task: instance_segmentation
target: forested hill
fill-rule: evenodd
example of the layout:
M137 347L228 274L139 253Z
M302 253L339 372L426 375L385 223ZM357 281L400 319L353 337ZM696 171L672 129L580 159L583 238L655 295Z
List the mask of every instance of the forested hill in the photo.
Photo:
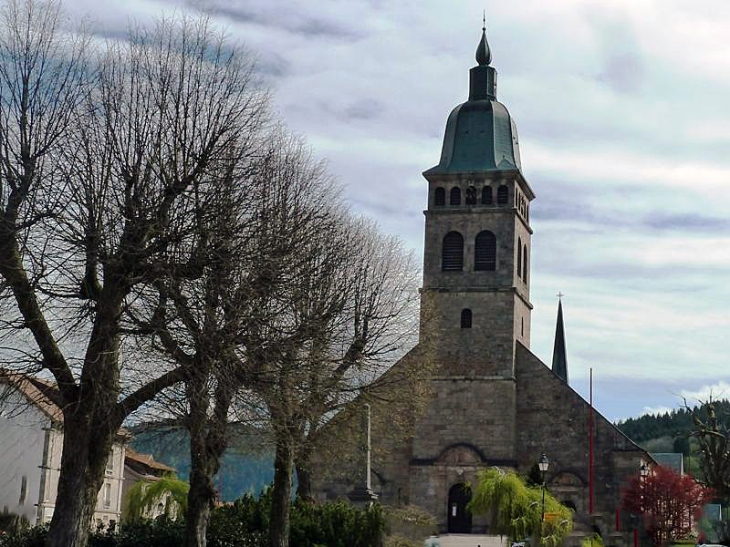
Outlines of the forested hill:
M668 437L673 439L684 438L693 430L692 412L699 407L694 407L689 410L684 408L672 410L663 414L651 415L646 415L617 422L616 426L631 439L639 445L655 439ZM718 418L730 427L730 401L724 399L714 402ZM698 408L703 419L707 416L703 408Z

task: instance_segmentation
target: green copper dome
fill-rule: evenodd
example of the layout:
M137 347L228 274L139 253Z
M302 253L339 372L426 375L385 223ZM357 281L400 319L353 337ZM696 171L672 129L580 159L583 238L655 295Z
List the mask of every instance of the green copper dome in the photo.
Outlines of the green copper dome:
M423 175L514 170L520 171L521 167L516 127L505 106L496 100L496 70L488 64L491 62L491 51L487 43L484 29L476 54L478 65L470 70L470 87L469 100L453 109L447 120L440 163L427 171Z

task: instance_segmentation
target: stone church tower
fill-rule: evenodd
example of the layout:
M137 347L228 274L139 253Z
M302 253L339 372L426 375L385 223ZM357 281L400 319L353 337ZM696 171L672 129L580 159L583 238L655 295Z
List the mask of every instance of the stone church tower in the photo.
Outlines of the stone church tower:
M552 463L546 478L551 492L576 511L578 524L609 532L628 517L619 513L620 490L628 476L637 473L641 462L650 457L589 406L585 400L567 385L567 376L552 371L529 351L531 318L530 287L531 228L529 223L530 203L536 196L522 173L517 129L506 107L497 100L497 72L491 65L491 53L484 28L470 75L468 100L454 108L447 120L440 162L423 173L428 185L419 343L386 374L394 375L403 370L423 370L430 390L424 409L412 409L413 425L406 436L392 436L393 410L373 405L373 445L372 486L382 502L389 504L411 503L423 507L437 518L441 532L486 532L490 526L485 517L472 517L465 508L470 495L465 485L476 481L478 471L497 465L527 474L544 452ZM359 474L344 465L347 448L340 445L334 462L328 462L316 487L322 498L337 498L351 493ZM332 427L358 430L362 421L355 406L332 421Z

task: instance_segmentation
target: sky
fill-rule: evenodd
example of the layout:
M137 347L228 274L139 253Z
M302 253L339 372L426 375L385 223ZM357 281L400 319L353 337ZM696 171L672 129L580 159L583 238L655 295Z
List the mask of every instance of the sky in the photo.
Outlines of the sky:
M100 3L96 0L68 0L63 4L73 20L88 18L99 36L119 36L132 21L145 24L164 14L204 12L233 39L254 53L263 82L271 89L275 107L292 130L305 136L318 157L327 158L330 170L340 181L353 210L375 218L384 232L399 235L418 257L422 255L427 185L420 173L438 163L446 119L452 108L468 98L468 78L486 9L488 39L499 76L498 98L512 114L519 130L523 173L538 197L531 205L532 242L531 293L533 309L531 350L547 363L551 363L558 291L563 293L570 385L587 398L589 369L593 369L594 404L608 419L617 420L709 399L730 397L730 373L727 362L730 333L730 42L730 2L723 0L523 0L519 2L457 0L131 0Z

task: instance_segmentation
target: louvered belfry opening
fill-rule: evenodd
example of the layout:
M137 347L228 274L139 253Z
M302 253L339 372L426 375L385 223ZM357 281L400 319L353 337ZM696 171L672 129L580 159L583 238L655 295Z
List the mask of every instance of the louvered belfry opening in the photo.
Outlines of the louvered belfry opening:
M450 192L450 205L460 205L461 203L461 191L459 187L453 187Z
M466 204L469 205L476 205L477 201L477 191L475 187L471 186L469 186L466 190Z
M463 236L457 232L450 232L443 238L442 257L442 271L463 271Z
M508 189L506 185L502 185L498 188L497 195L497 201L498 205L506 205L508 202Z
M445 204L445 189L441 187L439 187L435 189L434 200L435 206L444 206Z
M482 188L481 204L484 205L492 205L493 201L492 193L492 189L490 186L486 186Z
M496 268L496 237L491 231L482 231L477 236L475 242L475 254L474 269L477 271L494 271Z

